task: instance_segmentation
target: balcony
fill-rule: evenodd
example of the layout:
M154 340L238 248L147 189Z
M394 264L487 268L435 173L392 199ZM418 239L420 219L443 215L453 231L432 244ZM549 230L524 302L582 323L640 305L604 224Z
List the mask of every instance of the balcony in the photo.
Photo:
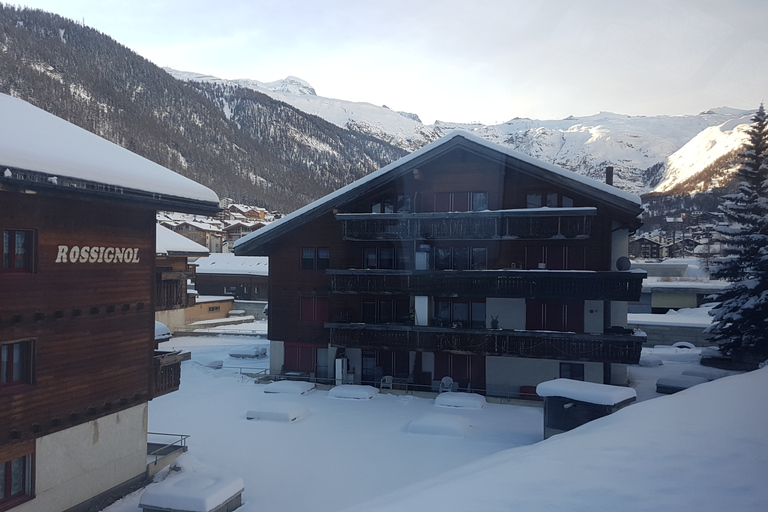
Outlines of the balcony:
M474 329L456 329L420 326L326 323L326 327L330 329L330 341L333 346L361 348L365 350L436 351L455 351L478 354L565 360L578 360L630 364L638 364L644 337L618 334L587 334L541 331L492 330Z
M499 270L471 271L412 271L362 270L326 270L332 278L331 289L333 293L346 294L445 296L457 296L471 298L521 298L538 299L636 301L640 299L645 271L611 271Z
M395 240L407 241L418 240L490 240L513 239L569 239L590 238L592 218L598 214L596 208L588 207L580 208L541 208L472 212L427 213L407 214L383 214L337 213L336 218L343 223L343 239L356 241Z
M154 385L151 398L155 398L178 390L180 386L181 362L185 360L190 360L192 355L188 352L174 351L156 351L154 353Z

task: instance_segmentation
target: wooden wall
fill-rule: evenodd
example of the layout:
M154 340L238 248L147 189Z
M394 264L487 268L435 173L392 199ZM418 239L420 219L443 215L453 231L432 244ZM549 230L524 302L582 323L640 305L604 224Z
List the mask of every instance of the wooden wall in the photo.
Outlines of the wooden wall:
M37 437L147 401L151 386L153 362L153 304L155 211L92 201L65 199L0 191L0 229L29 229L35 232L34 273L0 273L0 343L26 339L34 340L34 383L0 388L0 444ZM98 262L70 262L74 247L130 248L133 254L129 262Z

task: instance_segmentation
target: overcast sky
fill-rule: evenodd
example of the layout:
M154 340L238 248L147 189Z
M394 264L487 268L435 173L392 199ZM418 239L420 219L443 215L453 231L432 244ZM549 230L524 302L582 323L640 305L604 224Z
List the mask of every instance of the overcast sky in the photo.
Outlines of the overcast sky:
M226 79L249 78L267 82L293 75L308 81L320 96L372 103L418 114L425 124L438 120L495 124L517 117L556 119L608 111L629 115L692 114L720 105L753 110L768 97L768 0L374 0L17 0L16 4L43 9L81 22L106 34L160 66L215 75Z

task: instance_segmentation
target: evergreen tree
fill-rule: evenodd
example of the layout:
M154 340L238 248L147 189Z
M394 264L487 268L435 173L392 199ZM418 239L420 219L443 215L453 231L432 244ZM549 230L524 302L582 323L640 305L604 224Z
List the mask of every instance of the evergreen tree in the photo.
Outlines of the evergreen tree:
M741 181L738 192L724 196L720 209L725 214L728 225L717 229L727 246L726 255L719 263L712 277L731 281L730 285L714 297L719 304L713 310L714 321L709 330L725 355L768 357L768 119L763 105L761 104L748 131L748 139L744 150L741 154L742 164L738 171Z

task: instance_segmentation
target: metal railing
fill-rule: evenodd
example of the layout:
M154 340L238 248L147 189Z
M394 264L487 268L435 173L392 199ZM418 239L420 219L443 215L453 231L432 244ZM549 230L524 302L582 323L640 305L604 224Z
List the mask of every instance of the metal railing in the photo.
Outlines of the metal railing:
M155 457L153 462L155 466L160 458L179 449L185 452L187 451L186 440L191 436L184 434L175 434L152 432L147 432L148 440L147 444L148 448L148 457ZM166 443L155 443L149 441L149 436L160 436L178 438L177 440ZM150 447L154 448L153 450L149 450Z

